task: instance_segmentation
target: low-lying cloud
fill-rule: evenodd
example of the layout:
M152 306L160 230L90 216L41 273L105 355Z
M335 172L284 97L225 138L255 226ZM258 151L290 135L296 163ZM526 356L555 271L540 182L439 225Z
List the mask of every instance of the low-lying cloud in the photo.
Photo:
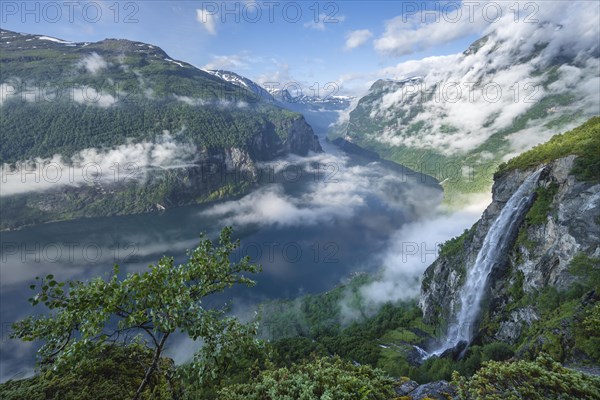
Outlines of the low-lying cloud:
M45 159L38 158L14 164L5 164L0 167L0 176L2 184L0 192L0 196L7 196L51 190L65 186L75 186L99 184L107 184L144 179L148 170L152 168L173 168L184 167L194 162L197 154L196 146L179 142L169 132L165 132L153 141L146 141L125 144L109 149L102 149L90 148L82 150L73 156L68 158L58 155Z
M263 187L240 199L219 204L203 211L203 215L219 218L224 224L239 226L254 224L265 226L313 225L330 221L334 218L352 218L358 209L367 205L368 199L375 197L386 206L406 210L407 214L415 218L430 211L431 207L441 201L441 191L420 184L418 180L402 174L391 174L377 162L364 166L350 165L347 157L342 155L320 154L305 158L290 156L284 162L268 163L261 166L272 173L281 176L283 180L296 181L302 176L308 177L306 188L300 195L287 194L281 183L274 183Z
M363 301L362 310L358 310L346 300L342 301L341 306L344 322L349 322L365 315L373 315L385 303L417 298L420 291L421 278L426 268L434 262L438 254L439 246L449 239L462 234L464 230L470 228L480 217L482 212L491 200L489 194L472 197L470 204L460 211L450 212L439 209L431 215L404 225L390 237L388 249L379 256L382 268L374 281L360 288L360 293Z
M109 66L108 62L101 56L95 52L94 52L84 57L79 61L78 66L83 69L90 74L95 75L99 72L105 69Z
M395 20L389 23L386 39L380 38L376 44L402 54L414 46L427 46L425 38L432 32L444 33L446 25L470 32L481 30L486 39L479 42L478 46L462 53L404 62L381 71L381 75L400 80L416 76L421 78L384 94L374 105L370 118L392 122L400 115L416 114L409 122L389 124L373 138L389 145L431 149L447 155L456 155L475 149L496 133L511 127L516 119L531 111L534 118L519 132L514 133L510 141L514 152L523 151L559 132L570 128L600 110L599 47L598 37L600 30L596 22L600 17L597 5L590 3L539 2L535 16L539 23L526 22L522 14L518 23L508 3L499 3L503 8L503 16L493 23L461 21L449 25L444 20L420 26L409 32ZM564 124L565 117L580 115L572 124ZM538 134L525 137L526 130L536 127ZM550 105L543 108L543 99L550 99ZM419 126L417 135L412 130L415 125ZM568 64L564 64L564 59L572 59Z

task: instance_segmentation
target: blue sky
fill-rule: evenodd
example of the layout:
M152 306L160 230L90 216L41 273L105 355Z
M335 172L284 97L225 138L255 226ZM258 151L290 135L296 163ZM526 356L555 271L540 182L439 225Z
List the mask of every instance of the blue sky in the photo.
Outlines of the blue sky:
M292 2L288 1L258 2L162 1L109 1L80 1L71 6L62 1L3 1L1 21L4 28L21 32L45 34L72 41L95 41L107 38L124 38L158 45L172 57L205 68L219 68L231 70L261 82L299 82L310 92L312 83L317 83L322 93L327 82L336 82L340 88L340 93L361 91L381 74L381 70L404 61L435 55L453 54L464 50L480 33L479 25L463 21L466 17L450 26L456 34L428 44L426 34L406 39L415 45L413 49L398 49L398 43L384 49L376 42L389 35L408 35L429 26L433 28L448 21L432 21L426 10L436 10L440 13L455 11L459 2L359 1ZM395 31L388 25L396 18Z

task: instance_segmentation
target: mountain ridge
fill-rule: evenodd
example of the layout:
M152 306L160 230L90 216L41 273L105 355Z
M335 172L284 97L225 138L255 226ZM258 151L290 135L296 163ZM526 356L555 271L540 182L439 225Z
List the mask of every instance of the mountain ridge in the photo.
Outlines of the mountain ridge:
M600 60L600 49L597 43L590 48L588 42L579 42L563 29L543 22L522 27L528 34L513 38L509 32L491 31L473 43L462 54L427 58L389 68L389 74L403 79L380 79L373 83L368 93L361 98L346 122L335 127L327 134L330 139L341 137L383 157L435 176L440 181L450 178L445 184L447 204L456 207L464 202L465 194L486 192L491 188L493 172L499 164L560 132L577 126L598 113L600 106L600 96L590 88L597 87L596 75Z
M0 164L5 178L2 202L3 220L0 229L12 229L37 223L68 219L155 211L170 207L205 202L238 195L257 183L258 163L290 154L304 155L322 151L318 138L302 115L262 100L251 92L195 67L172 59L158 46L122 39L108 39L98 42L75 43L39 35L23 34L2 30L0 43L2 68L0 75L2 98L0 104L0 139L4 144L0 150ZM26 185L18 177L29 167L41 174L56 164L63 179L43 186ZM90 162L104 178L80 176L75 180L67 176L73 171L79 175ZM132 177L127 165L132 165L137 175ZM237 179L221 178L235 173Z

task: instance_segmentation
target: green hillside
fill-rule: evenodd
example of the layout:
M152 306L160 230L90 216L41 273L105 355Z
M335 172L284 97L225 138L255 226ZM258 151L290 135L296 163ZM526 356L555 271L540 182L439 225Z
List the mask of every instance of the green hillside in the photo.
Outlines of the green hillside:
M4 100L1 108L0 139L4 144L0 150L0 163L9 163L39 157L45 158L58 154L68 157L83 149L112 147L134 141L153 140L165 130L177 135L176 140L208 148L247 147L257 135L271 130L284 141L289 133L281 126L302 116L265 102L249 91L224 81L187 63L172 60L161 49L145 43L111 39L95 43L62 43L40 39L40 36L3 31L3 35L13 35L9 43L0 43L0 80L4 85Z
M564 157L571 155L577 155L574 167L574 172L580 179L588 181L600 181L600 117L593 117L584 124L566 133L556 135L547 142L539 145L499 166L497 174L501 175L509 171L517 169L523 170Z

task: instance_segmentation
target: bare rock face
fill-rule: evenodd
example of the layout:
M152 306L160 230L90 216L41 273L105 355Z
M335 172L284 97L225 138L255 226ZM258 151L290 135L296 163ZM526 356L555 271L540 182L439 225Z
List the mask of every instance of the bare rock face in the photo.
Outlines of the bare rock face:
M307 155L309 151L317 152L318 153L323 151L317 137L313 132L312 128L306 122L302 117L285 123L286 130L289 132L287 138L284 142L284 147L287 152L303 156Z
M525 326L530 325L539 318L534 308L530 306L511 311L507 318L502 322L495 336L498 340L506 342L511 342L520 336Z
M254 160L261 161L266 161L289 154L294 154L302 156L306 156L310 151L318 153L323 152L318 138L314 133L312 128L300 114L294 118L288 118L275 123L266 122L261 128L261 132L255 135L247 145L248 152Z
M534 204L543 197L547 203L547 207L534 223L525 220L520 223L518 237L512 238L511 249L506 260L495 267L488 278L487 299L481 311L487 321L494 321L494 329L479 333L491 340L499 340L510 343L516 342L524 329L540 318L532 306L514 307L516 293L528 294L537 292L549 286L562 290L568 288L575 280L568 270L575 254L583 253L590 257L600 257L600 184L580 181L570 173L575 156L569 156L546 164L539 180ZM460 307L460 293L467 270L472 267L489 228L511 196L534 170L523 171L515 170L496 177L493 188L493 200L474 227L465 235L461 250L454 254L442 255L425 271L421 291L420 305L426 322L442 325L452 323L452 317Z

